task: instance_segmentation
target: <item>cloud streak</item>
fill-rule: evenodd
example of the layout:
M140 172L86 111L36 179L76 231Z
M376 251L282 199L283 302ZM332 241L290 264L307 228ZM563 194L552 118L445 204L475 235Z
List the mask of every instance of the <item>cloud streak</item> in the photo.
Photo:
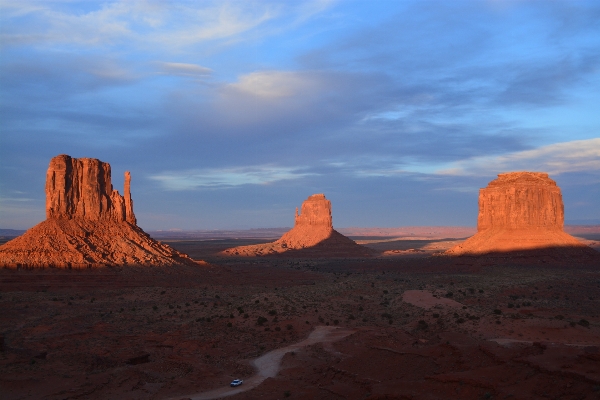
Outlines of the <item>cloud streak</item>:
M531 150L522 151L496 156L477 157L456 162L448 168L440 170L436 174L443 175L487 175L500 172L525 170L532 171L543 171L555 175L576 172L600 172L600 137L595 139L583 140L552 144Z
M183 171L169 171L150 176L151 180L158 181L164 189L174 191L202 189L202 188L217 189L224 189L247 185L268 185L279 181L300 179L315 174L306 172L306 168L296 167L297 168L264 165L260 166L253 166L215 169L199 169Z

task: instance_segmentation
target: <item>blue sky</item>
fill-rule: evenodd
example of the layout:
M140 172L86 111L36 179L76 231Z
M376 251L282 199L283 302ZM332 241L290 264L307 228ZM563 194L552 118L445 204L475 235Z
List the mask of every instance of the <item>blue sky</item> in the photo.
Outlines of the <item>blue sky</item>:
M334 227L388 227L414 225L476 225L478 190L502 172L524 170L548 172L562 188L567 221L600 221L600 4L596 1L284 1L126 1L118 2L0 0L0 228L26 229L45 219L44 182L49 159L59 154L97 158L112 165L114 186L122 192L124 170L132 172L132 194L139 223L143 229L220 229L292 226L295 208L312 193L324 193L333 203Z

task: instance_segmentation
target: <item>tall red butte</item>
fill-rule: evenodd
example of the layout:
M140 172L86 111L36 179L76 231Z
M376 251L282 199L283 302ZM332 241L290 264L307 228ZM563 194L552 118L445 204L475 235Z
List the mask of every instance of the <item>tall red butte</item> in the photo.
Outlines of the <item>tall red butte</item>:
M478 232L464 242L448 250L447 255L461 255L510 252L526 250L536 250L548 248L574 248L594 251L563 231L564 217L564 208L560 189L547 173L535 172L513 172L498 174L498 178L490 182L486 188L480 189L479 198Z
M46 178L46 220L30 229L23 235L8 242L0 247L0 266L14 268L56 267L79 268L114 265L160 265L195 264L188 256L154 240L138 226L133 210L133 203L130 192L130 172L125 172L125 197L112 187L110 165L96 159L88 158L75 159L67 155L58 155L50 161Z
M290 256L344 257L365 256L371 255L370 250L356 243L333 229L331 210L331 202L325 198L324 194L310 195L302 204L300 214L296 211L294 228L289 231L276 241L271 243L236 247L225 250L221 254L231 256L260 256L280 254Z

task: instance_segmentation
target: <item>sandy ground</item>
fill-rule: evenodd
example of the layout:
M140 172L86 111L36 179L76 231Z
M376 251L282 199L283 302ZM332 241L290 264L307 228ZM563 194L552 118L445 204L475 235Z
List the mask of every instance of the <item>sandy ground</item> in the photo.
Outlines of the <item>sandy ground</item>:
M284 354L296 351L304 347L318 343L330 343L341 339L356 332L352 330L329 326L318 326L310 334L308 338L298 343L274 350L273 350L251 362L256 369L256 374L245 380L242 386L233 388L229 387L225 387L196 394L188 396L191 400L200 400L221 398L230 396L250 390L256 387L268 378L272 378L276 377L279 371Z
M600 392L600 269L598 264L528 258L516 260L400 256L363 259L234 259L210 258L212 265L175 268L107 268L95 270L0 270L0 392L3 399L182 399L202 396L216 389L228 392L231 379L244 379L244 389L252 386L253 379L262 382L247 392L231 393L230 399L354 399L359 398L506 399L598 399ZM226 243L183 241L180 250L210 256ZM336 332L355 332L343 337L321 336Z

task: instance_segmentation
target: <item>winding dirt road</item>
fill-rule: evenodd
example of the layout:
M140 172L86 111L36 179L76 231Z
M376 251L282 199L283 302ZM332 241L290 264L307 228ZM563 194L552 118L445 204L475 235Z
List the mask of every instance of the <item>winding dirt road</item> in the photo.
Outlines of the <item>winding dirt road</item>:
M303 347L319 343L329 343L337 341L356 332L353 330L329 326L318 326L305 340L286 347L273 350L254 360L252 363L257 370L257 373L248 379L244 379L243 385L235 388L225 387L189 395L183 395L172 398L172 400L179 399L203 400L220 398L233 395L250 390L256 387L266 379L270 377L274 377L278 374L283 357L286 353L298 350Z

